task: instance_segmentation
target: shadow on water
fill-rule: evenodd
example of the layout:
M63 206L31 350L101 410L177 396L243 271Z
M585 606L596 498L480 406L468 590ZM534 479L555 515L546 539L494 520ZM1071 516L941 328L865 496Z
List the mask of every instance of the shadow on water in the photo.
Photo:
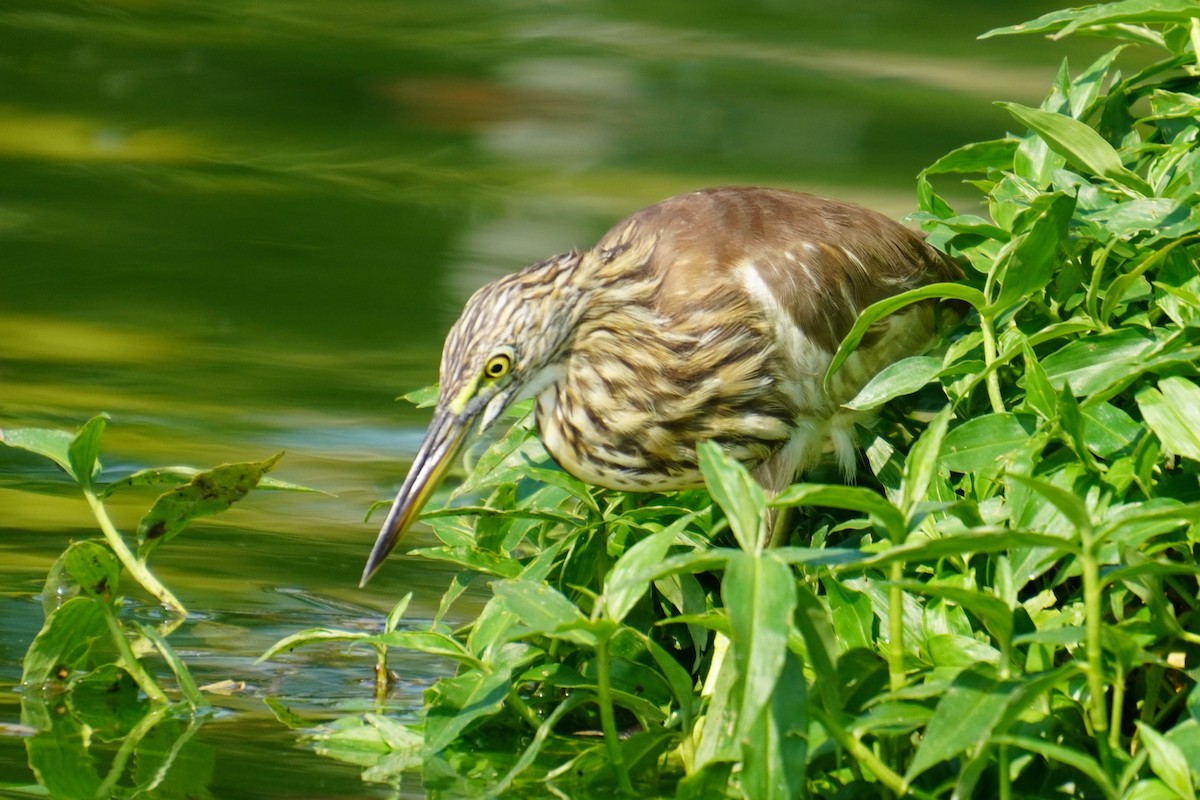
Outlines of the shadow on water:
M217 4L11 0L0 12L6 46L0 62L0 427L74 428L100 410L113 415L102 456L115 475L169 463L207 466L288 452L276 474L330 494L257 494L220 518L198 524L159 558L155 572L194 612L171 638L202 684L235 681L198 727L176 718L149 719L138 700L73 708L53 693L17 690L22 655L41 625L41 582L68 540L94 536L86 506L61 474L28 454L0 448L0 689L0 791L36 794L34 773L58 775L54 796L89 796L151 785L159 797L393 796L397 788L362 782L358 765L320 757L280 720L282 707L310 726L371 705L371 654L337 647L255 661L274 641L309 626L374 629L399 594L415 592L408 620L429 620L453 574L396 555L368 590L356 586L374 531L361 517L372 502L393 492L419 440L425 415L392 398L434 380L441 339L467 293L492 277L571 246L587 246L615 220L642 205L689 188L725 183L769 183L845 197L903 216L912 206L912 177L953 145L999 135L1007 123L991 99L1034 100L1062 54L1033 41L975 42L975 34L1046 11L1043 2L960 4L948 15L916 1L863 3L854 11L829 3L659 3L652 8L518 3L248 0ZM424 657L402 656L388 712L411 720L425 687L449 667ZM116 523L130 531L153 492L116 502ZM450 621L472 619L481 596L470 592L453 607ZM154 606L133 591L125 614L154 619ZM423 795L414 777L399 792Z

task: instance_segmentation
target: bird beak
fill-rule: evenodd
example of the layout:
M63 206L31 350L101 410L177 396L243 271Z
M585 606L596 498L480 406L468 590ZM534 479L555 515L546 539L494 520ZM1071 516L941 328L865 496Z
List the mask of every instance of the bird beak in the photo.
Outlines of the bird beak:
M396 497L365 566L360 585L365 586L418 515L430 495L438 485L447 467L453 462L474 419L454 414L447 410L439 409L432 420L406 479Z

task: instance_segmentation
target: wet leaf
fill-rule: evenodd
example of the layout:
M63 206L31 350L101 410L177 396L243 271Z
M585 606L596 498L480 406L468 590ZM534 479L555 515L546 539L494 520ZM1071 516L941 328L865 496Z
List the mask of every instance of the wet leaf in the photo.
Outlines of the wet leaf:
M72 474L84 489L90 489L94 478L100 471L99 457L100 443L107 421L107 415L97 415L82 426L71 442L68 452Z
M50 615L26 652L23 662L22 685L38 687L53 679L63 682L70 678L72 672L85 666L87 658L93 647L109 637L103 606L92 598L81 596L67 601Z

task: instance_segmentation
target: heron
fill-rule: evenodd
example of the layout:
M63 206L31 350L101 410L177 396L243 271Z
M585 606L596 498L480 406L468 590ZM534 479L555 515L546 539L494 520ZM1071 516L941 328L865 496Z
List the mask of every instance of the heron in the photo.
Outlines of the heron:
M725 186L677 195L641 210L618 223L590 249L561 253L488 283L473 294L446 338L440 365L440 385L432 420L365 565L362 586L373 576L407 530L469 437L491 426L511 404L533 398L537 432L549 455L568 473L591 485L629 492L662 492L702 486L696 446L709 440L747 467L767 492L777 492L810 469L831 449L848 479L856 472L855 426L864 415L843 406L886 365L926 350L937 339L938 315L932 301L919 302L877 322L827 384L824 376L840 343L864 309L881 299L929 284L961 279L962 273L953 260L927 243L922 235L881 214L855 204L783 189Z

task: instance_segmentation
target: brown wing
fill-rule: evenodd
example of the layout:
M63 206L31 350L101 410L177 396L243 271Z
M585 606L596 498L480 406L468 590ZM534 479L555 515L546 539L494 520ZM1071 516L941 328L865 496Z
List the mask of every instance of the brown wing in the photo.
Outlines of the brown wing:
M647 265L661 280L656 309L667 317L710 300L728 305L731 291L743 292L735 272L741 264L752 263L781 308L786 309L805 336L832 353L864 308L881 299L929 283L958 280L962 275L955 263L925 243L921 235L878 213L856 205L785 190L758 188L715 188L674 197L636 213L612 229L595 248L599 252L637 242L652 246Z

